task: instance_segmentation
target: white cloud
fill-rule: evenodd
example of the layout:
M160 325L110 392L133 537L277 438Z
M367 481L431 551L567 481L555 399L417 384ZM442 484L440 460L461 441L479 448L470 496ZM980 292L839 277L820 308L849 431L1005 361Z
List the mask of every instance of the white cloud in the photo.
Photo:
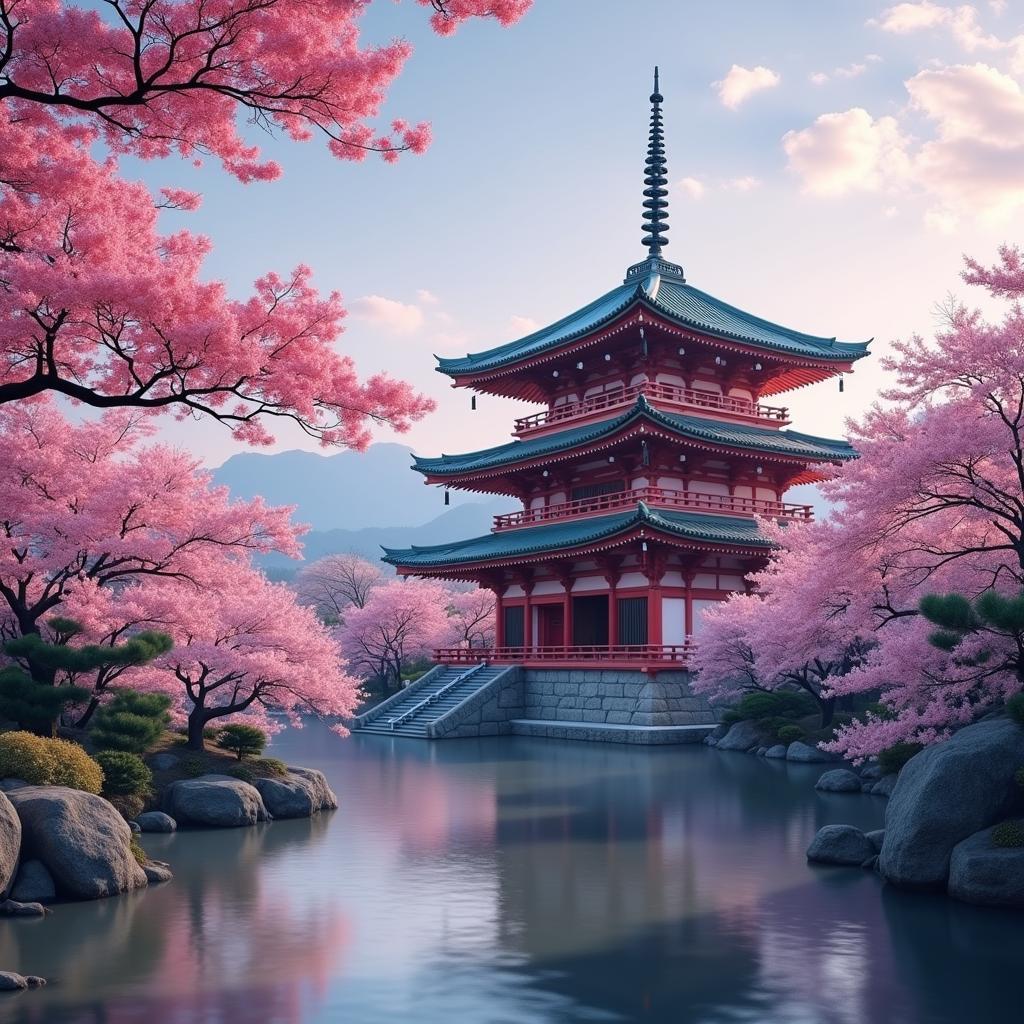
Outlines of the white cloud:
M827 73L818 71L819 72L814 72L809 75L809 80L815 85L822 85L828 82L829 76Z
M986 52L1005 55L1011 71L1024 73L1024 33L1009 39L1003 39L984 30L979 21L980 15L977 7L972 4L962 4L954 7L934 3L929 0L914 3L900 3L883 11L881 17L867 22L885 31L906 34L921 30L942 27L948 30L956 42L968 53ZM997 15L1005 9L1005 3L998 2L989 4Z
M835 76L842 78L853 78L858 77L867 70L867 63L853 63L844 67L840 67L835 70Z
M424 304L431 305L435 305L439 303L438 297L430 291L426 289L418 289L416 292L416 296L418 301Z
M799 131L789 131L783 138L783 146L791 169L800 177L806 192L822 196L837 196L858 190L869 191L881 188L889 177L901 175L907 163L902 137L896 120L890 116L875 120L864 108L854 108L844 112L823 114L809 127Z
M996 15L1000 15L1005 12L1007 5L1007 0L989 0L989 6Z
M535 320L529 317L517 315L512 315L509 320L509 331L516 337L523 337L537 331L541 325Z
M884 10L878 19L871 19L868 24L878 27L887 32L905 34L946 23L951 13L949 9L930 0L919 0L919 2L906 2L897 4Z
M930 201L925 223L935 230L949 231L959 218L970 216L995 222L1024 205L1024 90L1014 78L989 65L979 64L924 69L906 82L911 110L922 115L933 133L922 141L912 141L892 116L875 119L862 108L821 115L809 128L787 133L782 142L791 168L800 178L806 192L822 196L839 196L856 191L909 191Z
M939 208L933 208L926 211L924 218L925 226L930 230L943 234L952 234L958 224L958 219L954 214L947 210Z
M354 300L351 305L353 315L374 324L384 330L396 334L413 334L423 325L424 317L422 310L418 306L404 303L377 295L368 295Z
M733 191L742 192L748 192L760 186L760 180L752 176L742 176L731 179L724 187Z
M723 79L712 83L723 105L730 109L736 109L751 96L758 92L777 86L781 80L779 74L773 70L760 65L749 69L734 63Z
M706 189L705 185L698 179L694 177L685 177L676 182L675 187L685 193L689 198L698 200L702 198L705 193Z

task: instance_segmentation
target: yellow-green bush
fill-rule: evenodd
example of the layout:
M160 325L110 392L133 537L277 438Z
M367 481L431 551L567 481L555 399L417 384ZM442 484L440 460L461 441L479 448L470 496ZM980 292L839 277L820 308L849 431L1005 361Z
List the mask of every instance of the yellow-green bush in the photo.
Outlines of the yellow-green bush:
M25 731L17 731L0 734L0 778L17 778L34 785L59 785L99 795L103 782L103 772L99 764L91 758L81 746L70 741L41 737Z

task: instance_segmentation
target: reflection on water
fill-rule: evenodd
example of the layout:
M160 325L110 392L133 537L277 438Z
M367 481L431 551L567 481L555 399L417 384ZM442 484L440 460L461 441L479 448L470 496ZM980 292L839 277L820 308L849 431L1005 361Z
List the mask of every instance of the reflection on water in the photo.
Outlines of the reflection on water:
M812 787L819 770L700 748L637 749L516 738L436 744L366 736L340 741L317 725L276 740L274 755L324 769L340 797L341 811L312 821L280 822L256 828L143 837L148 850L176 868L172 884L114 900L59 906L48 919L0 922L0 968L48 976L51 987L0 999L0 1020L72 1024L303 1024L451 1021L492 1024L576 1021L767 1022L786 1024L912 1024L1021 1019L1019 917L887 890L867 872L809 868L803 853L817 827L837 820L878 828L883 805L876 797L817 794Z

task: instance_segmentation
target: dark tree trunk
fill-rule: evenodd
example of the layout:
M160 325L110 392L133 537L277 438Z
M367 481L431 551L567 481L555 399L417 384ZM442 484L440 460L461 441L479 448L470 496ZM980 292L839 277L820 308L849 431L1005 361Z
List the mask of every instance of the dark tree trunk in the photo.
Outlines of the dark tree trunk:
M819 707L821 718L821 724L822 728L827 728L832 724L834 717L836 700L834 697L826 698L816 693L815 698Z
M87 726L99 705L99 697L93 696L89 701L83 713L75 723L76 728L82 729Z
M189 749L196 751L204 751L204 741L203 732L209 719L208 713L204 709L196 707L190 714L188 720L188 736L187 745Z

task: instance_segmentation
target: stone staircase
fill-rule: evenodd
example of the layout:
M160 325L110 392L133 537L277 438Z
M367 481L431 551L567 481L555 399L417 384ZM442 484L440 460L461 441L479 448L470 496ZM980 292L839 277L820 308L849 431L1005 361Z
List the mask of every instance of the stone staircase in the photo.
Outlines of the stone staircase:
M427 738L427 727L483 688L509 667L505 665L491 665L481 663L474 666L451 666L432 674L424 685L410 687L412 692L392 699L381 713L365 721L355 720L352 730L362 733L421 738Z

